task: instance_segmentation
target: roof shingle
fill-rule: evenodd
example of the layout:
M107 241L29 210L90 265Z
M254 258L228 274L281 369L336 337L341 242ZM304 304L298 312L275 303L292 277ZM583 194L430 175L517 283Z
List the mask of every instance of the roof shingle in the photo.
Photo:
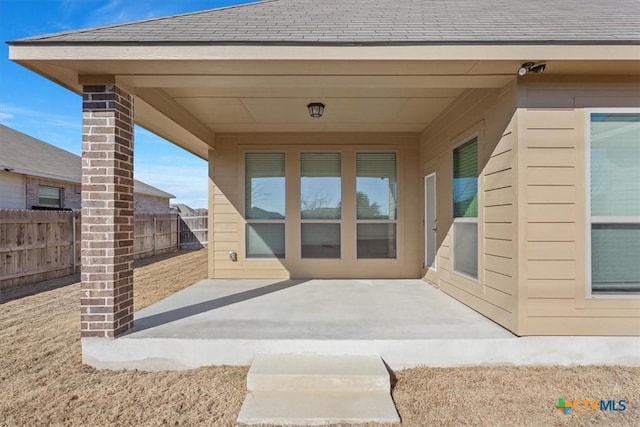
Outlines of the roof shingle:
M86 43L90 44L119 43L139 43L304 44L345 44L350 45L371 44L522 43L640 43L640 0L352 0L265 0L260 2L181 15L91 29L31 37L19 40L13 43Z
M14 169L16 173L42 177L66 182L81 183L81 158L71 153L25 134L16 130L0 124L0 168L7 168ZM171 194L138 180L134 180L134 193L166 198L175 198Z

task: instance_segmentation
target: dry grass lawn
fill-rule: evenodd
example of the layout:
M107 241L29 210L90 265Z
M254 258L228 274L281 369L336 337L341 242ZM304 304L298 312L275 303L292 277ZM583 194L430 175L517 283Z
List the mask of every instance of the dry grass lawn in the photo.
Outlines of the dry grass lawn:
M41 285L39 293L9 300L0 305L0 426L94 426L107 424L121 426L233 426L245 393L246 367L211 367L191 371L151 373L98 371L82 365L78 332L80 286L76 282L61 287L60 281ZM421 368L397 372L393 396L405 426L443 425L640 425L640 369L621 367L534 368L514 367L447 369ZM148 305L204 277L206 273L206 252L181 252L140 264L135 270L136 309ZM566 416L552 408L559 397L567 399L593 399L606 398L627 400L628 411L620 413L572 413Z

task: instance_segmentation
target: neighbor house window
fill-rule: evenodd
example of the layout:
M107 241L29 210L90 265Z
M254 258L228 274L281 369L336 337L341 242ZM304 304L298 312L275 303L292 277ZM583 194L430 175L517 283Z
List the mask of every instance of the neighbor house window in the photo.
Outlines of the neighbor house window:
M39 186L39 191L38 206L42 207L57 208L62 208L62 189L57 187L45 186Z
M301 226L301 258L341 258L341 154L337 153L302 153L300 159L300 204Z
M589 201L587 205L590 212L588 219L589 228L588 233L590 260L591 289L593 293L622 292L640 292L640 112L632 113L590 113L590 142L588 150L590 179Z
M356 153L356 178L357 258L396 258L397 254L397 215L398 197L397 164L396 153Z
M478 279L478 139L474 138L456 147L453 151L453 262L453 271Z
M246 258L254 258L285 257L285 213L286 209L285 166L285 153L245 153L245 217L247 222L245 231L246 237Z

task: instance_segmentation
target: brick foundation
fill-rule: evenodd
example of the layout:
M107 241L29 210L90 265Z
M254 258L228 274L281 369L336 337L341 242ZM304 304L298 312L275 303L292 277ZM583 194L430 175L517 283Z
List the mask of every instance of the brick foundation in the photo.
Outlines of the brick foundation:
M133 97L115 85L85 86L83 90L82 201L82 258L81 337L115 337L129 329L133 324L133 250L134 228L133 175Z

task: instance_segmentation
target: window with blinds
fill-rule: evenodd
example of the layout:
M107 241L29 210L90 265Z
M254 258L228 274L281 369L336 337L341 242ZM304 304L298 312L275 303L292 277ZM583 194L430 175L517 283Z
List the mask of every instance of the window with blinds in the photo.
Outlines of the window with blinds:
M452 188L453 212L453 271L478 279L478 139L474 138L453 149L453 184Z
M591 289L593 293L640 292L640 112L632 113L590 113L589 168L590 177L589 204L589 237Z
M38 186L38 205L41 207L58 208L62 208L62 189L58 187L44 186Z
M301 258L341 258L341 208L342 204L341 153L300 153L300 204L301 226Z
M397 214L398 198L397 165L396 153L356 153L356 180L357 258L397 258Z
M263 258L274 257L283 258L285 254L285 223L286 201L285 170L285 153L245 153L245 217L247 222L245 232L247 258Z

